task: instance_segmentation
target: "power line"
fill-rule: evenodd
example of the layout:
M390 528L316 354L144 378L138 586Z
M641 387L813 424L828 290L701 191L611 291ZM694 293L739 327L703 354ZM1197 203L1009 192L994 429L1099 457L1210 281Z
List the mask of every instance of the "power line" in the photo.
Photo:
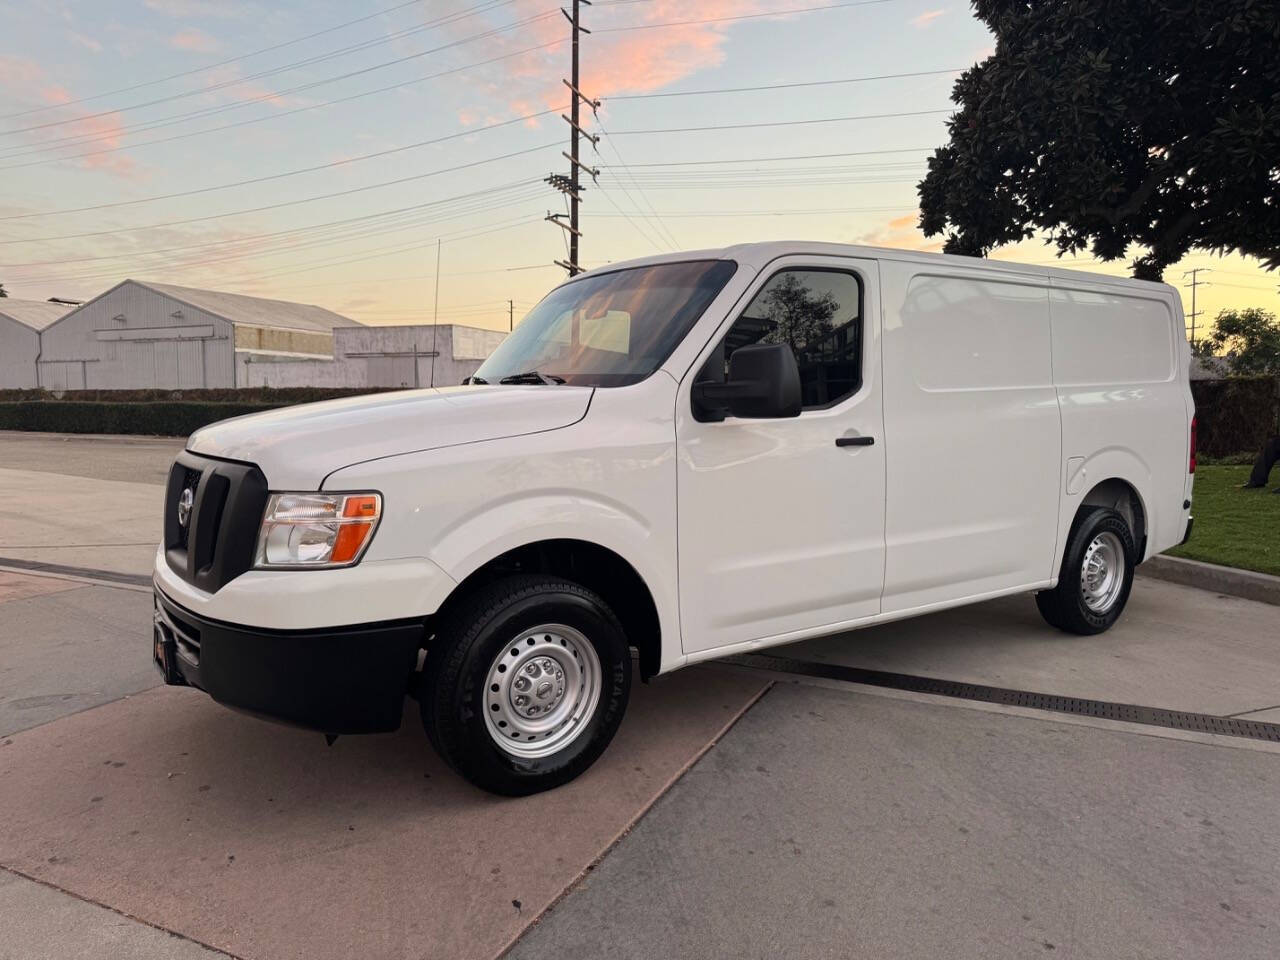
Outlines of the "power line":
M554 142L497 156L422 173L319 195L255 207L204 216L136 226L57 236L0 240L0 245L16 243L38 242L115 235L119 233L204 222L250 213L255 213L344 196L384 187L397 185L530 154L555 147Z
M601 186L598 190L618 213L617 215L622 217L641 235L645 242L653 246L656 251L661 252L664 245L656 240L626 211L615 201L610 193ZM593 214L598 217L607 217L613 215L605 214Z
M628 176L648 208L660 230L670 243L672 250L678 249L680 245L670 230L658 215L640 185L633 172L628 168L620 151L603 125L597 121L603 134L608 140L610 146L618 160L620 167ZM619 184L625 193L630 196L620 179ZM641 211L638 204L634 204L642 216L649 216Z
M702 211L663 211L662 216L670 218L698 218L747 217L767 216L771 217L817 215L828 215L854 213L881 213L901 211L904 207L900 204L895 206L833 208L829 207L806 209L784 209L770 208L755 210L726 211L722 210ZM616 215L596 213L591 216L608 218Z
M518 199L533 198L528 187L539 182L535 179L527 179L449 197L365 215L260 234L250 234L237 237L128 252L65 259L2 264L7 269L58 265L164 254L275 239L335 227L348 227L356 224L387 220L393 217L457 203L471 201L523 189L524 195Z
M785 10L699 19L631 25L607 28L602 28L596 31L601 33L631 31L667 27L695 25L787 16L791 15L896 2L896 0L854 0L847 2Z
M422 0L408 0L401 3L320 31L203 66L125 87L55 104L45 105L16 113L0 115L0 119L10 119L31 114L79 104L155 85L209 71L243 60L290 46L370 20L422 2Z
M514 1L510 0L490 0L487 4L402 31L257 73L214 84L195 90L181 92L125 106L69 118L0 131L0 137L84 121L207 94L339 57L349 53L401 39L410 33L422 32ZM333 82L425 56L530 25L553 15L549 12L529 17L430 49L374 65L336 77L315 82L312 86Z
M666 161L628 164L632 168L684 166L695 166L800 160L837 158L838 157L879 155L918 152L932 152L936 147L921 147L815 154L709 160ZM610 169L610 164L601 164L601 169Z
M759 122L719 125L709 125L673 128L661 128L615 131L612 136L623 136L678 133L793 126L878 119L902 118L942 114L952 112L951 108L943 109L836 117L799 120Z
M315 263L301 268L248 277L247 280L263 280L310 270L382 258L397 253L408 252L433 246L436 239L394 249L378 249L365 255L348 259ZM487 235L522 226L540 223L542 219L535 217L502 222L469 233L457 234L442 234L447 243Z
M963 68L957 69L942 69L819 81L785 82L761 85L710 89L606 96L600 99L605 102L624 100L638 100L739 93L827 86L958 73L962 72Z
M135 142L87 152L0 166L0 170L16 169L90 157L146 146L174 142L235 128L282 119L299 113L352 101L503 61L560 45L566 41L560 39L484 60L474 62L399 83L387 85L347 96L305 105L271 114L171 136ZM81 146L96 142L109 141L123 133L148 131L263 102L310 88L314 84L306 84L299 87L169 118L101 135L61 138L68 141L63 147ZM43 154L50 149L62 149L53 141L46 141L36 148L0 154L0 161Z
M453 134L313 166L229 183L160 195L57 210L0 216L0 221L16 220L108 209L197 195L282 179L391 155L409 150L437 144L508 126L559 111L553 108L497 122L481 127L472 128Z
M211 256L206 252L200 256L200 265L265 256L369 236L381 236L446 220L450 220L531 200L537 195L529 189L537 180L522 180L514 184L507 184L389 211L272 232L175 246L97 256L6 264L4 269L22 269L144 257L166 256L217 247L235 248L244 244L267 243L227 256ZM293 239L308 234L320 234L316 239ZM281 244L277 250L270 250L273 242ZM82 275L77 279L92 279L93 275ZM182 264L181 257L171 265Z

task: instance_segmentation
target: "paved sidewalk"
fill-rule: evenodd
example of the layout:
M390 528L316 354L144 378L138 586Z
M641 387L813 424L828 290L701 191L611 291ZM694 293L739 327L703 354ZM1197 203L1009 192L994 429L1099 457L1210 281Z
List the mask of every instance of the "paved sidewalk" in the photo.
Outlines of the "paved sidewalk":
M768 651L783 656L1060 695L1128 703L1216 715L1247 715L1250 719L1277 720L1280 703L1280 611L1273 605L1210 593L1152 579L1136 579L1127 608L1118 623L1108 632L1090 638L1065 633L1045 625L1030 594L1015 596L899 622L798 643Z
M228 956L177 936L7 871L0 868L0 960L178 960L223 960Z
M112 587L91 586L66 580L0 571L0 736L12 734L155 686L161 681L149 658L149 625L153 603L149 593Z
M1003 957L1273 959L1280 953L1280 821L1275 817L1280 789L1280 755L993 713L962 706L928 704L780 683L671 791L578 888L541 920L509 954L510 960L568 960L676 958L980 958Z

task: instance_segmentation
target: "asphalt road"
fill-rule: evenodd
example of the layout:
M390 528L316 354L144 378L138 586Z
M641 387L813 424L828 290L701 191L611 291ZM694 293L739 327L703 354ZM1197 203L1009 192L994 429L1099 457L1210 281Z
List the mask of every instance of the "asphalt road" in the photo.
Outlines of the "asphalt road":
M1272 957L1280 955L1280 745L726 668L674 674L644 689L618 740L588 779L533 801L495 801L468 789L432 758L413 717L392 737L344 738L330 750L316 737L231 714L192 691L158 689L149 658L150 597L144 588L0 571L0 957L205 957L430 957L602 957ZM1141 578L1122 623L1100 638L1067 637L1044 626L1027 596L786 647L779 653L811 661L1280 722L1280 609ZM0 556L73 558L75 567L146 574L159 518L151 516L174 444L0 435ZM88 509L95 489L121 506L116 516Z

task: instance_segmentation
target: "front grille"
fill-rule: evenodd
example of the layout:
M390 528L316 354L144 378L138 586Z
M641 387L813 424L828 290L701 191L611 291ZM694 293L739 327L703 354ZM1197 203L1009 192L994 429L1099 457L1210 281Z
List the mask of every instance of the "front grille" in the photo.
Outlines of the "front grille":
M198 469L186 468L183 472L183 476L179 493L180 497L182 490L189 489L193 490L193 495L198 492L198 487L202 472ZM188 548L191 525L189 521L186 525L179 525L179 537L178 546L184 551ZM174 510L178 509L175 503Z
M210 458L184 451L176 460L170 472L164 507L164 544L167 564L180 578L211 594L252 567L256 538L268 497L266 479L256 465ZM193 502L185 524L179 522L179 502L186 489L193 490Z

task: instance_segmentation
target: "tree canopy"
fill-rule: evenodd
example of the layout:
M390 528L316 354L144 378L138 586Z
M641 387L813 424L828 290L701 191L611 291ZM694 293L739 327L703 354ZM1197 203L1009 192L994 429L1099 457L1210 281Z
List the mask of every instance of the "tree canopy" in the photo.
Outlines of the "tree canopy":
M1216 316L1214 332L1195 345L1197 356L1225 356L1231 372L1237 375L1280 375L1280 326L1274 313L1260 308L1248 308L1241 310L1223 310Z
M945 251L982 257L998 246L1045 233L1061 252L1089 251L1102 260L1115 260L1138 248L1132 274L1153 280L1192 249L1246 254L1262 259L1270 270L1280 266L1280 4L1275 0L973 0L974 12L996 35L995 53L960 76L952 92L959 109L949 122L950 140L929 159L929 172L919 186L922 230L929 236L946 234Z
M766 343L787 343L794 351L802 352L827 338L831 334L830 321L839 308L839 303L829 291L817 296L793 271L784 274L769 289L763 299L763 306L774 325L760 341Z

